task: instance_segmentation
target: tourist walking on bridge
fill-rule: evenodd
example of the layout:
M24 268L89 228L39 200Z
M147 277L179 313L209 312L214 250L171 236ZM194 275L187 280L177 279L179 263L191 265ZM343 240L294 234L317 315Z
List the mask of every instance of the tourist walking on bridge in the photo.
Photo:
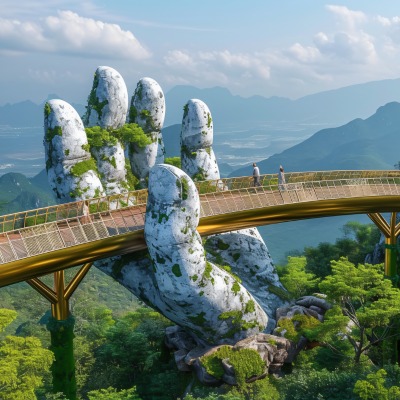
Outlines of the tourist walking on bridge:
M261 186L260 181L260 174L259 167L255 164L257 163L253 163L253 177L254 183L253 181L253 186Z
M279 190L285 190L286 186L285 175L284 170L281 164L280 166L278 176L278 184Z

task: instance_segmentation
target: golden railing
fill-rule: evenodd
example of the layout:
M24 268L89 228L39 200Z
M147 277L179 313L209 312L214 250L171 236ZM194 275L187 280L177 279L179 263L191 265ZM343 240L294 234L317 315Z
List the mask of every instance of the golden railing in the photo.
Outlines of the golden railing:
M85 217L82 213L83 201L32 210L0 217L0 265L29 257L117 236L134 231L143 230L147 197L147 189L133 192L87 200L90 210L90 217ZM261 180L261 187L252 187L253 177L230 178L195 183L200 193L201 207L201 218L207 218L255 209L264 209L270 207L325 200L359 198L375 196L400 196L400 171L329 171L325 172L310 172L286 173L286 184L279 186L276 174L262 175Z

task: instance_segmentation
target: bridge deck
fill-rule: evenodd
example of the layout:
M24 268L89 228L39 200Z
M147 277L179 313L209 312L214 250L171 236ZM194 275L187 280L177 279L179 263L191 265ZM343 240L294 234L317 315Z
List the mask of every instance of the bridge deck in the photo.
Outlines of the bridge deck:
M258 225L319 216L376 212L400 210L400 171L340 171L328 172L287 174L287 185L278 188L276 175L263 175L262 187L252 188L250 178L235 178L197 183L200 193L201 209L199 232L204 235ZM91 213L88 217L81 214L82 201L0 217L0 274L0 286L59 269L74 265L84 261L93 260L144 248L143 234L147 196L147 190L142 190L121 195L89 200ZM136 248L128 244L129 240L137 240ZM249 217L263 214L259 221ZM314 212L322 207L324 211Z

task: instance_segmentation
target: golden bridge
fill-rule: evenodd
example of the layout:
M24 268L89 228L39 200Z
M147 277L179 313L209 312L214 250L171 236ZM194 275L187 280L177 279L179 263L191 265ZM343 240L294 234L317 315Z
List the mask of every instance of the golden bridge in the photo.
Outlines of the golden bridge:
M396 224L396 214L400 209L400 171L391 171L334 171L286 173L286 185L278 185L277 174L261 175L261 187L252 187L252 177L229 178L212 181L195 182L200 194L201 212L198 231L203 236L257 226L309 218L366 213L386 237L386 275L395 275L395 262L390 262L396 254L396 240L400 232L400 224ZM47 288L37 277L78 265L84 265L71 284L62 292L68 298L93 262L99 259L145 249L144 230L147 190L141 190L88 200L90 211L89 217L82 214L82 201L0 216L0 287L25 280L38 290L54 304L57 300L56 292ZM389 223L381 214L391 212Z

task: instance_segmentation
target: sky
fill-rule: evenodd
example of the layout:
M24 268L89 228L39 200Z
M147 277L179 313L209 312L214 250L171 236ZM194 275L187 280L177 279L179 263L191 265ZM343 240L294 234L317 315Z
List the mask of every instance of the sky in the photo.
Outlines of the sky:
M377 80L400 78L400 9L394 0L360 0L327 2L318 0L140 0L39 0L0 0L0 105L28 100L40 103L52 93L69 102L85 104L92 85L94 72L98 66L108 66L117 70L125 80L131 97L140 78L150 77L156 80L165 92L177 85L191 85L199 88L226 87L232 94L247 97L259 95L266 97L277 96L295 99L314 93Z

